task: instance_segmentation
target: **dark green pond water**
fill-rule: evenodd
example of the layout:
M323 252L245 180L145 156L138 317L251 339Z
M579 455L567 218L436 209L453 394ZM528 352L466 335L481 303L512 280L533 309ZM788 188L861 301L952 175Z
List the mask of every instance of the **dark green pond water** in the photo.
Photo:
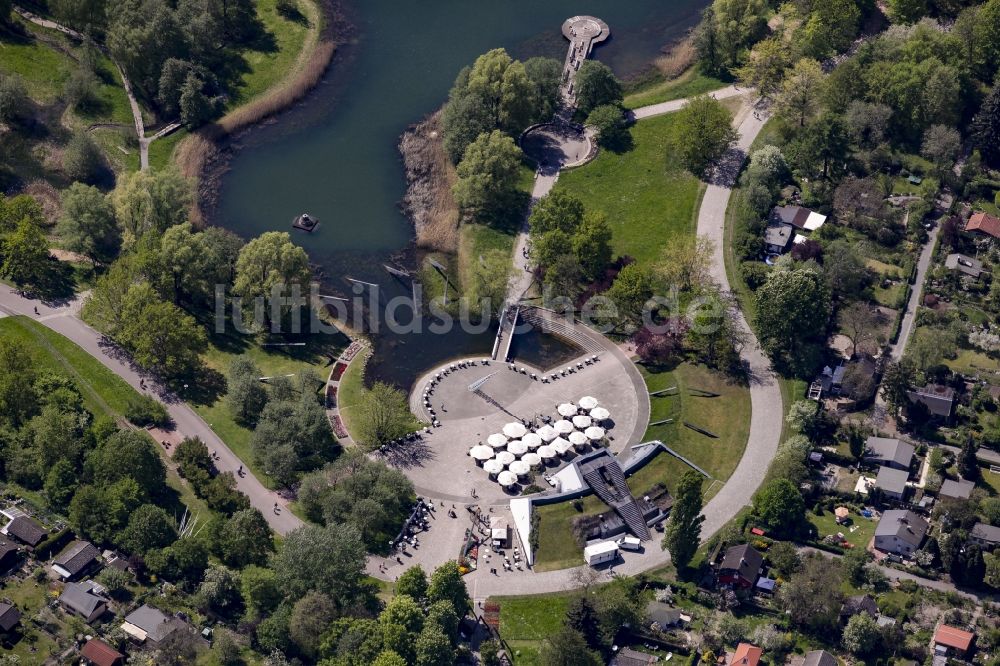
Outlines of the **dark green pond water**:
M620 76L629 76L647 65L663 47L695 23L705 0L359 0L353 10L357 41L340 49L320 87L296 108L245 137L223 180L214 221L248 238L269 230L290 230L290 221L306 210L321 220L321 228L312 235L296 233L292 236L306 248L332 290L347 292L345 276L381 283L393 282L380 266L392 256L402 261L412 239L412 226L397 208L406 187L397 145L401 131L441 105L458 70L488 49L503 46L516 58L544 55L563 59L567 45L559 30L563 20L576 14L592 14L607 21L612 38L595 50L595 57L609 64ZM396 352L394 362L423 367L456 354L488 352L492 338L486 333L480 335L438 336L440 343L412 339L383 342L399 352L404 345L412 351L404 362ZM384 376L407 386L418 369L408 368ZM380 374L377 361L371 371Z

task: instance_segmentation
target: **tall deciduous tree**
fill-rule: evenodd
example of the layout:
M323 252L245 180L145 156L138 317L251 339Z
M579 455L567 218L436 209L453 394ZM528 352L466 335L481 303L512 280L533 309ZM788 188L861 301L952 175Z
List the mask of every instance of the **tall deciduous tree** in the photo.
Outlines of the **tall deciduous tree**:
M797 61L782 82L780 92L776 95L775 110L778 115L803 128L819 109L823 93L824 75L818 62L812 59L804 58Z
M718 101L705 94L691 98L677 114L671 145L683 165L690 171L700 177L710 165L721 157L738 138L738 133L732 126L732 117L729 111Z
M649 271L638 264L633 263L626 266L619 272L611 286L605 293L615 307L615 319L607 323L611 324L614 329L632 333L642 322L645 305L653 295L652 282Z
M226 402L233 417L241 424L255 425L268 399L267 393L261 382L262 372L248 355L240 355L230 365L227 380Z
M790 481L786 479L774 479L766 484L755 496L753 502L753 510L760 523L770 530L779 535L793 535L803 526L805 519L805 505L798 488Z
M825 330L830 310L830 290L820 275L811 269L799 269L773 273L757 291L757 324L762 346L774 357L795 358L796 354L811 340L825 336Z
M506 221L514 211L510 209L518 197L518 177L522 154L512 138L497 130L478 136L467 148L457 168L458 179L453 188L453 194L459 206L480 221Z
M541 234L556 230L572 235L582 223L585 211L582 201L563 190L557 189L540 199L533 207L529 220L532 233Z
M972 123L972 137L985 160L990 164L995 166L1000 165L1000 83L993 86L980 108Z
M69 250L85 255L96 264L108 263L117 255L121 242L121 234L116 222L113 206L106 196L94 187L79 183L73 183L62 195L62 212L57 227L57 231Z
M746 63L736 71L736 75L745 85L756 88L760 95L766 98L770 98L780 89L785 70L791 64L788 45L779 35L758 42L753 48Z
M18 223L15 230L0 242L0 249L2 249L3 262L0 266L0 274L14 282L18 287L41 286L46 282L50 271L49 260L48 243L40 228L26 217Z
M866 304L855 302L841 312L839 319L843 333L852 342L852 358L858 351L858 347L863 345L867 342L876 340L881 326L885 325L885 318L880 311Z
M880 388L881 394L891 412L895 417L909 402L908 393L913 387L916 377L916 372L911 362L907 358L897 362L890 362L885 368Z
M265 232L249 242L240 250L236 265L234 291L245 299L268 298L275 290L286 297L296 287L304 299L308 294L308 284L311 278L311 271L306 251L292 242L288 232ZM290 314L295 305L286 303L279 305L278 310L282 318ZM272 319L273 303L268 303L264 315L269 323ZM244 302L244 307L251 304Z
M428 588L428 600L432 603L439 601L446 601L452 605L460 619L472 610L472 603L458 567L457 561L448 561L437 567L431 576Z
M588 114L597 107L607 105L615 105L622 101L623 96L621 84L607 65L595 60L585 60L580 66L574 81L574 86L578 108L582 113Z
M410 432L414 421L406 402L405 396L401 391L386 383L376 382L370 389L366 390L357 409L356 426L354 436L357 442L368 450L374 450L399 438Z
M276 573L277 582L282 591L290 598L297 599L314 590L328 594L340 609L359 603L364 603L366 594L363 590L365 551L359 535L353 526L343 525L316 526L308 525L288 533L273 559L272 567Z
M678 571L682 571L688 566L696 551L700 541L701 527L704 517L701 513L703 504L702 485L703 478L700 473L689 469L681 478L675 492L675 501L663 540L663 546L670 553L671 559Z
M126 243L132 243L150 231L161 233L170 227L186 221L189 208L193 200L193 185L174 169L152 171L140 171L120 177L111 198Z
M795 625L819 632L830 630L836 625L843 596L840 588L843 582L844 576L840 563L817 553L804 557L800 570L792 576L779 593L779 602L789 614L789 618Z

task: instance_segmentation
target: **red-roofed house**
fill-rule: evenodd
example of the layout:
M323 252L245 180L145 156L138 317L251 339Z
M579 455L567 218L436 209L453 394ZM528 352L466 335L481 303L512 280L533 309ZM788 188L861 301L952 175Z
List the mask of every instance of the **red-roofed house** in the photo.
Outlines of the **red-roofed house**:
M966 225L966 231L971 232L978 232L995 238L1000 239L1000 218L995 217L985 212L981 211L973 214L970 218Z
M934 635L935 652L939 652L945 654L951 653L959 656L965 656L970 650L973 644L975 638L974 634L942 623L937 628Z
M746 643L740 643L737 647L728 663L728 666L758 666L762 653L762 649L753 645Z
M120 666L124 660L124 655L115 650L105 642L96 638L91 638L83 647L80 653L86 663L95 666Z

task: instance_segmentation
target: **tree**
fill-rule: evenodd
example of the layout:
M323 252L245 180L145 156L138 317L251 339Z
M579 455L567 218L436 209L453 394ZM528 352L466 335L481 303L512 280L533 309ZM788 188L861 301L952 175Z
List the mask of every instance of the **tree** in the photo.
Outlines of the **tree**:
M0 249L2 249L3 261L0 265L0 275L9 279L22 288L28 286L38 287L45 284L51 270L47 240L39 227L26 218L19 221L15 230L0 242Z
M823 85L824 81L823 70L818 62L809 58L803 58L792 66L791 70L781 83L781 89L775 98L775 113L787 121L800 127L805 127L807 121L815 115L820 106L820 101L823 95Z
M761 97L770 98L780 89L785 70L791 65L788 44L779 36L763 39L753 47L745 64L736 70L736 75L746 86L756 88Z
M848 441L850 453L856 460L860 461L863 457L865 451L867 438L864 431L858 426L854 426L849 429L848 434Z
M0 122L9 123L15 122L27 115L29 108L29 99L23 79L18 74L0 74Z
M758 307L756 321L762 345L771 356L791 360L796 359L805 344L820 336L824 336L830 309L830 290L819 274L810 269L797 269L789 271L774 272L757 291L757 301Z
M410 633L419 633L424 627L424 612L422 608L412 597L397 594L385 607L379 615L379 622L383 624L393 624L402 626Z
M722 157L739 136L732 126L732 117L729 111L718 101L704 94L690 99L676 115L675 129L671 142L672 149L686 168L698 177L702 176L710 165Z
M843 579L842 568L836 560L831 560L821 554L813 553L803 558L801 569L789 579L779 592L778 599L793 624L817 632L829 631L836 625L842 602L843 594L840 589Z
M257 508L248 508L236 512L224 522L218 535L220 558L229 565L238 568L243 568L249 565L263 565L274 548L271 531L262 513Z
M216 113L216 105L204 92L205 83L193 72L189 72L183 85L180 90L179 103L181 121L190 128L196 128L209 121Z
M415 647L416 657L415 666L451 666L454 662L454 652L450 640L440 629L433 625L428 625L420 633L416 640Z
M86 466L89 474L98 485L109 486L124 478L133 479L145 497L156 497L166 487L166 471L161 458L147 434L141 431L121 430L112 435L103 442L87 457Z
M584 637L577 631L565 625L543 641L540 655L543 666L598 666L603 662L599 655L590 649Z
M980 80L987 81L992 79L1000 67L1000 46L997 42L996 35L1000 33L1000 0L989 0L980 6L974 15L972 63L979 75Z
M462 618L472 610L472 603L464 582L459 571L457 561L448 561L436 568L431 576L427 594L428 600L432 603L443 600L449 602L455 610L457 615Z
M805 504L797 487L790 480L779 478L770 481L755 495L753 503L754 514L760 523L768 529L778 535L795 535L805 523Z
M365 598L362 586L365 561L365 550L355 527L348 525L330 525L323 527L312 525L306 525L287 534L272 562L279 588L289 597L297 599L314 590L327 594L340 609L352 605Z
M643 316L647 303L653 295L652 283L650 271L635 262L626 266L620 271L609 289L605 292L605 296L611 300L615 307L615 317L613 321L609 322L614 328L628 332L636 330L643 323Z
M871 150L885 142L893 112L891 108L884 104L869 103L859 100L853 100L848 107L845 120L852 139L861 149Z
M675 491L675 501L663 540L663 546L670 554L672 561L679 572L686 569L698 548L700 541L701 527L704 517L701 513L703 504L702 485L703 478L699 472L689 469L681 478Z
M200 355L207 347L207 337L204 330L197 321L174 304L161 300L149 283L143 282L132 286L123 298L121 314L122 324L113 335L114 339L132 354L134 360L140 367L158 372L168 377L176 378L190 373L201 365Z
M897 362L891 362L886 365L880 387L881 394L893 416L898 416L903 407L909 404L908 394L916 380L916 372L911 362L907 358Z
M712 5L712 15L714 19L716 37L722 64L727 68L731 69L737 66L746 50L764 34L767 28L767 4L761 0L742 1L738 0L715 0Z
M723 66L719 32L713 7L710 5L702 11L702 18L693 35L693 41L700 69L709 74L717 74L722 72Z
M842 641L845 648L854 655L863 655L868 654L875 650L881 642L881 631L875 620L866 611L851 616L844 630Z
M956 129L943 125L931 125L924 134L921 150L921 154L933 163L941 172L952 167L961 149L961 136Z
M252 565L242 571L240 579L240 589L241 595L250 613L258 615L267 613L279 604L282 598L281 592L278 586L276 573L273 569Z
M600 621L594 604L586 594L580 594L572 599L567 608L565 621L566 625L583 636L589 648L593 650L601 649Z
M583 114L588 114L598 107L608 105L616 105L622 101L623 95L621 84L607 65L595 60L589 59L582 62L573 82L576 94L577 107Z
M241 355L232 361L230 365L227 380L226 402L231 413L237 422L246 425L255 425L268 399L267 393L261 382L262 372L248 355Z
M533 108L532 121L540 122L551 118L558 108L560 101L560 92L563 63L553 58L533 57L524 62L525 72L533 88L533 95L532 104Z
M308 286L311 276L308 257L304 249L294 244L287 232L266 232L248 243L240 250L236 264L236 272L233 287L235 293L246 299L255 299L291 293L296 287L303 296L308 293ZM278 310L283 319L292 312L293 304L283 304ZM266 322L271 324L271 313L276 304L272 302L265 309Z
M596 130L597 141L600 146L613 150L626 148L630 139L624 115L620 107L612 104L606 104L594 108L587 117L586 124Z
M885 319L880 310L874 309L866 304L855 302L843 310L840 315L840 325L844 335L852 342L852 357L857 354L859 345L875 340L880 329L885 323Z
M250 442L254 454L266 471L280 483L288 485L294 482L297 470L311 468L330 456L336 445L332 437L325 411L311 391L305 389L298 400L271 400L264 408Z
M572 239L572 247L586 278L593 280L597 279L611 262L612 254L611 241L612 233L606 217L603 213L596 212L586 214L581 225Z
M153 549L166 547L177 538L176 528L172 518L160 507L150 504L143 504L130 517L127 526L117 539L117 543L126 551L135 554L142 555Z
M522 153L511 137L495 130L479 136L467 147L457 168L458 179L453 188L453 194L459 206L480 221L504 221L511 213L510 206L519 197L518 182Z
M320 639L337 615L337 610L333 601L325 594L313 591L306 594L294 604L289 625L291 639L303 654L309 657L315 658L320 643Z
M995 84L987 95L973 120L971 128L971 137L986 161L993 166L1000 166L1000 84ZM0 115L2 115L2 90L0 90Z
M502 311L505 304L509 286L514 275L514 269L509 252L497 248L485 252L474 263L472 269L472 278L463 305L472 309L473 317L480 316L484 318L498 317Z
M747 168L746 175L749 182L765 186L769 192L778 188L784 183L789 174L787 162L780 149L776 146L768 144L754 151L750 157L750 162ZM771 200L769 197L766 208L770 207Z
M120 176L111 197L117 221L121 226L126 244L131 244L150 231L161 233L170 227L186 221L188 211L193 201L193 184L174 169L150 171L140 171Z
M51 506L57 509L63 509L67 507L78 486L78 481L73 464L67 458L62 458L55 463L48 472L43 489L47 499Z
M420 565L415 565L410 567L402 574L397 578L395 591L397 595L405 595L415 600L419 601L423 599L427 596L428 582L425 574Z
M641 327L633 334L632 339L637 354L643 363L652 366L665 365L683 350L683 339L684 327L678 324L673 330L663 333L653 333L649 328Z
M556 189L537 201L532 208L529 223L532 234L543 234L557 230L570 235L574 234L583 223L585 212L584 206L581 200L562 189Z
M105 168L103 157L97 145L87 133L81 131L74 134L64 150L62 160L63 170L70 179L88 183L96 181Z
M373 663L373 666L407 666L407 662L405 659L395 652L386 650L380 653Z
M843 240L836 240L826 245L823 257L823 277L834 293L841 299L847 299L858 295L867 285L870 280L871 273L853 245Z
M957 463L958 471L964 480L977 481L980 475L980 471L976 455L976 446L971 437L966 439L957 457Z
M224 613L238 602L239 598L238 585L238 580L232 571L222 566L212 566L204 574L204 578L199 587L196 596L201 608Z
M928 13L927 0L888 0L888 14L894 23L903 24L910 24L915 23Z
M114 208L106 196L94 187L79 183L73 183L62 195L62 212L57 225L57 232L64 242L67 249L87 256L95 265L109 263L118 253L121 243L121 235L115 219Z
M563 305L568 302L572 306L578 298L582 290L580 282L584 279L583 268L576 256L569 254L560 254L545 263L539 262L539 266L544 266L544 275L543 279L545 304L550 307Z
M811 175L821 175L825 180L832 173L839 173L848 153L849 143L847 132L842 119L837 115L827 112L806 126L805 130L789 147L789 153L796 168Z
M386 383L378 382L364 392L358 411L354 436L356 441L370 451L390 443L411 432L414 419L408 408L403 392Z
M816 59L824 59L833 54L847 49L857 34L861 13L856 0L825 0L821 2L813 3L808 18L796 33L805 54Z

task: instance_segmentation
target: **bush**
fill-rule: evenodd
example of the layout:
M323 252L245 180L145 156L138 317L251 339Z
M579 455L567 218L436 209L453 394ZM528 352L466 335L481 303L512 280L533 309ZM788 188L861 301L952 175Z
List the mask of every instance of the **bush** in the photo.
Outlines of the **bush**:
M27 115L29 100L23 79L17 75L6 75L0 74L0 122L13 122Z
M89 135L84 132L78 132L71 139L64 152L62 161L63 169L67 176L73 180L86 183L92 183L98 179L104 169L103 157L99 149Z
M160 427L169 424L170 418L165 406L154 398L147 395L141 395L130 399L127 405L125 415L128 420L139 427L153 426Z

